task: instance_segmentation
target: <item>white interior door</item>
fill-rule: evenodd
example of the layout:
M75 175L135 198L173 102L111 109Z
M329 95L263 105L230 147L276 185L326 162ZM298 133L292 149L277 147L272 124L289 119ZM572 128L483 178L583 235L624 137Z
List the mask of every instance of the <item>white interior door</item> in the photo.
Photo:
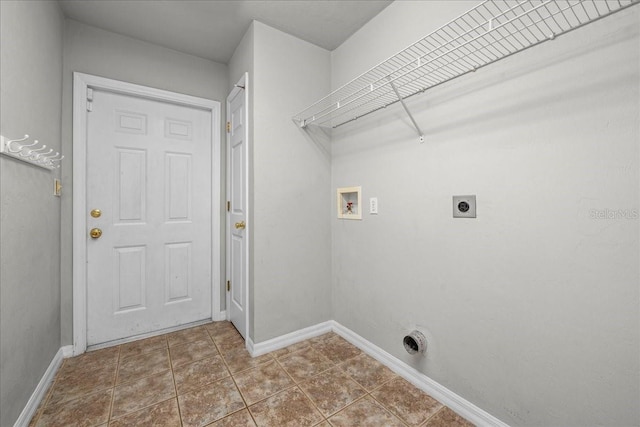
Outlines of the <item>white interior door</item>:
M227 98L227 163L228 167L227 262L227 310L229 319L246 339L248 320L248 236L249 228L247 212L248 208L248 164L247 141L248 136L247 115L247 75L246 72Z
M89 95L91 112L87 113L87 144L86 223L88 229L101 229L101 236L87 237L87 345L93 345L210 318L212 311L212 235L211 231L212 199L212 113L208 110L106 91L94 89Z

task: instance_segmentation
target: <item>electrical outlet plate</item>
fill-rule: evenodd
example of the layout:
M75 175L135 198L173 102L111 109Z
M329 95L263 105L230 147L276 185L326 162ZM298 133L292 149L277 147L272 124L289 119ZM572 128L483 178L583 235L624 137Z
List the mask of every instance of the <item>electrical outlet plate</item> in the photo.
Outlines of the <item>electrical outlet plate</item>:
M378 201L377 197L373 197L369 199L369 213L372 214L378 214Z
M453 218L476 218L476 195L468 195L466 196L453 196Z

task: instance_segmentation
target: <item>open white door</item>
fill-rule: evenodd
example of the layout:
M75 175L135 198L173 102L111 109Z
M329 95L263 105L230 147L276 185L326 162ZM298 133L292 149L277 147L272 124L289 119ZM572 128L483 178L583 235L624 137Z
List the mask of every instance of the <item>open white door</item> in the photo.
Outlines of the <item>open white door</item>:
M236 84L227 99L227 230L227 314L229 319L246 340L248 331L248 238L250 227L248 220L248 104L248 76L246 72L241 80Z

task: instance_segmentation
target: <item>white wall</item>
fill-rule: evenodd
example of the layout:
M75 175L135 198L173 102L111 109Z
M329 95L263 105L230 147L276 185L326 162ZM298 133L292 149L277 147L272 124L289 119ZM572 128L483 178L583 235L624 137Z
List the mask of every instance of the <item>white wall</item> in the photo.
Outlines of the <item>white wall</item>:
M399 104L340 128L333 133L332 188L362 184L365 206L369 197L379 197L379 216L365 214L362 222L333 220L333 307L336 320L510 425L625 426L640 424L639 281L639 156L640 8L635 7L434 89L408 103L427 138L422 146ZM469 2L394 2L332 54L333 86L337 87L470 7ZM430 346L426 359L409 357L402 348L402 335L417 325L426 330ZM451 195L477 194L478 219L452 219ZM593 219L604 210L629 212L634 218Z
M64 189L62 212L62 344L72 344L72 151L72 94L73 72L81 72L219 101L224 105L228 88L228 70L226 65L193 56L82 24L68 19L65 26L62 123L63 149L66 157L62 173ZM224 164L220 171L221 183L225 180ZM224 239L221 239L221 253L224 254ZM221 128L221 141L224 141L223 129ZM224 280L224 271L222 271L220 280ZM220 231L223 236L225 231L222 226ZM221 293L223 305L225 299Z
M253 115L254 131L252 144L253 174L253 275L252 279L253 307L253 341L259 342L331 319L331 258L331 224L329 215L331 202L331 162L327 137L313 139L293 123L292 116L330 90L330 52L257 22L253 22L254 44Z
M53 179L59 176L59 171L51 172L0 155L0 423L3 427L13 425L60 346L60 199L53 196ZM62 82L62 58L63 18L57 2L43 1L0 1L0 134L10 138L20 138L26 133L54 150L60 151L60 113Z

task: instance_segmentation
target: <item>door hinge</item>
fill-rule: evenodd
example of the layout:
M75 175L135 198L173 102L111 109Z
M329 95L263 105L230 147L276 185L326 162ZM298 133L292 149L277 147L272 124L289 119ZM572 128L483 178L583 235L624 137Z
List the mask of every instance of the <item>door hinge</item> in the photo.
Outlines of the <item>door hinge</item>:
M231 127L231 123L228 121L226 124L226 129L227 133L230 133Z
M231 285L230 280L227 280L227 292L230 291Z
M231 207L230 201L227 201L226 207L228 212L230 211L230 207Z

